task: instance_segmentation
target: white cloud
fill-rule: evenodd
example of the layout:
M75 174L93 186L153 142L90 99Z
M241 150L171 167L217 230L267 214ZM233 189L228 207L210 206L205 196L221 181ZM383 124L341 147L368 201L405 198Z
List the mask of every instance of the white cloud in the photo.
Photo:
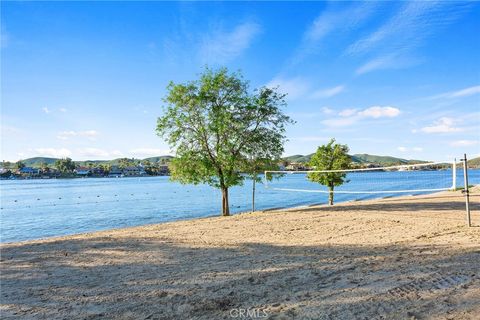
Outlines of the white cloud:
M479 140L456 140L458 141L454 141L450 142L450 145L454 147L464 147L473 146L479 144L480 142Z
M410 152L408 151L413 152L411 151L416 152L422 152L423 150L423 148L421 147L417 147L409 148L401 146L396 148L398 149L397 150L401 152Z
M150 157L157 156L166 155L170 154L170 151L168 150L156 148L137 148L135 149L129 150L130 153L137 157Z
M264 86L271 88L277 87L280 92L284 94L288 94L286 99L295 99L305 95L308 90L310 89L310 85L305 79L298 77L288 79L276 77Z
M329 115L327 114L333 114L334 112L334 110L328 107L324 107L320 110L322 110L322 113Z
M50 111L47 107L43 107L42 110L43 112L47 114L51 113L51 109Z
M90 140L95 140L98 135L98 132L94 130L89 130L85 131L67 131L59 132L57 136L58 139L63 140L67 140L73 137L84 137Z
M322 89L314 91L311 95L312 98L328 98L337 95L342 92L343 92L345 88L343 85L339 85L331 88L326 89Z
M335 118L329 119L322 121L323 124L328 126L331 127L340 127L349 126L353 124L358 121L358 118L354 117L346 117L344 118Z
M67 112L67 109L65 108L59 108L59 111L63 113Z
M339 115L342 118L336 118L328 119L321 122L327 126L334 127L349 126L363 119L371 118L375 119L384 118L390 118L397 117L401 113L399 109L394 107L388 106L384 107L378 106L373 106L360 111L354 108L350 109L345 109L340 112Z
M199 52L203 62L210 62L225 63L230 61L242 54L245 50L249 48L253 40L261 31L261 27L256 23L251 22L247 22L236 26L231 32L226 32L222 30L218 30L212 34L205 36L202 42Z
M61 158L70 157L72 153L69 149L62 148L58 149L54 148L37 148L33 150L37 153L38 156L44 156L48 157Z
M117 150L110 151L103 149L96 148L92 148L88 147L89 148L83 148L77 149L77 153L81 156L84 157L105 158L109 158L120 157L124 155L121 151Z
M84 157L103 157L103 158L111 156L109 155L111 154L107 151L102 149L94 148L83 148L77 150L79 154L80 155Z
M359 116L366 117L376 118L387 117L395 117L399 115L400 114L400 110L398 108L387 106L388 107L374 106L369 108L368 108L358 113Z
M447 117L443 117L433 123L432 125L424 127L420 129L423 132L431 134L432 133L449 133L463 131L463 129L458 127L455 127L454 124L455 123L454 119Z
M358 109L354 108L350 108L352 109L345 109L340 112L339 113L340 116L344 117L348 117L352 116L356 114Z

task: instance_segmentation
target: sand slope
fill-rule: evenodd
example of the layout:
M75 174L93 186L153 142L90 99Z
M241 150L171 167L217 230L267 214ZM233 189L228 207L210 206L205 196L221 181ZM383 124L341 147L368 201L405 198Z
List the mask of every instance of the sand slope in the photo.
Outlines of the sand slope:
M458 192L342 204L331 207L318 207L210 218L109 231L1 246L1 318L48 319L58 318L181 319L240 319L238 309L249 309L257 318L284 319L478 319L480 314L480 201L480 191L477 187L471 195L474 227L465 227L464 197Z

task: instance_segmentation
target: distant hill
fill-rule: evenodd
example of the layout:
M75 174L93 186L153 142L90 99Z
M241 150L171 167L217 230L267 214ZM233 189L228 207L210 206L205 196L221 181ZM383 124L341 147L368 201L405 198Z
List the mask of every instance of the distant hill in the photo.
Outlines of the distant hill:
M468 165L469 167L480 168L480 157L476 157L478 158L474 158L470 160L468 160Z
M426 162L428 161L418 160L408 160L406 159L389 156L383 156L364 154L355 154L351 156L353 161L359 163L370 163L386 165L387 164L404 164L421 163Z
M25 165L30 167L35 166L39 166L43 163L47 163L48 165L52 165L58 160L57 158L41 157L33 157L35 158L31 158L23 160L22 161Z
M40 167L42 163L48 163L46 164L52 167L59 158L36 157L20 160L28 167ZM93 160L75 161L76 164L83 166L87 164L87 163L102 164L118 165L121 158L109 160ZM136 162L141 162L147 160L154 163L160 162L163 160L170 161L174 157L166 155L168 156L161 156L151 157L143 159L132 159Z
M427 161L419 160L410 160L389 156L382 156L366 154L355 154L351 156L352 162L364 164L370 163L371 164L384 165L403 164L422 163ZM304 163L308 162L313 154L307 155L297 155L289 156L282 159L291 162L299 162Z
M353 162L361 164L367 164L367 163L379 165L409 164L427 162L420 160L410 160L389 156L382 156L366 154L355 154L351 156ZM21 160L26 166L35 167L40 167L41 163L46 163L50 166L54 165L55 161L59 160L58 158L38 157ZM295 155L284 157L283 159L289 162L296 162L305 163L309 162L313 153L306 155ZM74 161L79 165L85 165L88 163L118 165L121 158L109 160L96 160ZM171 161L174 157L169 155L163 156L150 157L143 159L134 159L135 162L148 161L155 163L162 162L162 160ZM469 160L469 164L473 167L480 167L480 157Z
M171 161L174 157L172 156L166 155L168 156L163 156L151 157L143 159L144 161L148 161L156 163L157 162L161 162L163 160L167 161Z
M294 155L282 158L285 160L291 162L297 162L304 163L309 162L311 157L314 154L309 154L311 155Z

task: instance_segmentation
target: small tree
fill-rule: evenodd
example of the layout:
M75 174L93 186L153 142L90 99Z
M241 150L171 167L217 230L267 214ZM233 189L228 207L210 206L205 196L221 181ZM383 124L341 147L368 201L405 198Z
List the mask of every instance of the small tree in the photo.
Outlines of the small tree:
M120 158L118 164L119 168L123 170L124 169L130 166L134 166L135 164L134 160L132 159L124 158Z
M284 140L285 126L292 120L280 110L286 105L283 94L278 94L275 89L262 88L249 94L248 84L239 73L229 73L225 67L215 72L207 68L199 80L181 84L170 83L165 101L168 105L163 116L157 120L157 134L165 138L176 154L170 165L171 179L184 183L200 184L205 183L222 190L222 215L229 216L228 191L230 187L242 184L244 177L240 172L249 158L248 150L253 150L252 146L263 142L266 146L273 145L272 138Z
M72 159L67 157L67 158L57 160L55 163L55 167L63 174L72 173L76 166L74 161L72 161Z
M42 162L40 165L40 169L42 173L47 173L51 170L50 169L47 163L46 162Z
M20 170L25 167L25 164L21 161L17 161L15 165L16 167L16 169Z
M310 160L309 165L316 170L342 170L350 168L351 159L348 154L349 150L348 146L335 143L335 139L332 139L328 144L320 146ZM334 199L334 187L339 186L348 181L346 179L346 172L334 172L324 173L312 172L307 174L307 177L310 181L319 183L328 187L329 189L329 205L333 205Z

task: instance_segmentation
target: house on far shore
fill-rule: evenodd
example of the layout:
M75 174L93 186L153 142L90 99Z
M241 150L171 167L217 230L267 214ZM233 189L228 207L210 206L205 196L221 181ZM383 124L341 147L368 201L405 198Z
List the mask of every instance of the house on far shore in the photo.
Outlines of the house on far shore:
M38 168L26 167L24 167L20 169L19 168L18 173L25 177L35 177L39 175L40 171Z
M109 172L108 177L122 177L123 175L123 173L121 169L117 166L112 166Z
M124 167L123 172L124 176L141 176L146 174L145 170L140 166L129 166L125 168Z
M169 175L169 169L168 165L159 165L158 168L158 174L164 176Z
M77 168L73 171L77 174L76 175L85 177L90 175L91 173L91 169L87 167L81 166Z
M286 166L286 170L293 171L302 171L306 170L306 166L304 165L306 164L293 162Z

